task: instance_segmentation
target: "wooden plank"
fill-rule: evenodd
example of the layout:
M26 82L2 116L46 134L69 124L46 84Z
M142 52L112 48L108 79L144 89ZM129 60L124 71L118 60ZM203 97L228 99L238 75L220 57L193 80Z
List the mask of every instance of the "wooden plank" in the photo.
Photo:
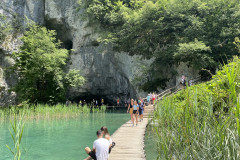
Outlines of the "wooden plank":
M152 105L146 106L145 114L143 120L144 121L138 122L138 126L134 125L134 127L133 128L132 123L133 122L129 121L124 124L116 131L114 133L111 137L116 144L117 145L113 148L109 158L109 160L146 160L146 158L144 148L144 139L146 127L149 121L154 110L154 107Z

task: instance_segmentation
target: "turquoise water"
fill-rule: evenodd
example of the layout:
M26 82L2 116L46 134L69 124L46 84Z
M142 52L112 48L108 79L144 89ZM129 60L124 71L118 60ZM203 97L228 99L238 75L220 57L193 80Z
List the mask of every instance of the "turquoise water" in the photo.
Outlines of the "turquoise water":
M145 147L144 146L146 156L146 160L157 160L158 158L157 146L158 138L155 132L153 127L150 125L148 125L145 135L145 139L144 143Z
M22 144L24 151L22 151L22 155L21 159L26 160L78 160L86 158L87 156L84 150L86 146L92 147L93 142L96 138L96 131L100 129L104 125L108 127L110 133L112 133L116 130L123 124L130 119L129 114L117 113L91 113L91 114L83 116L72 118L53 120L36 120L25 122L24 134ZM13 158L10 152L6 147L6 143L12 147L13 142L9 133L10 123L2 123L0 127L0 160L12 160Z

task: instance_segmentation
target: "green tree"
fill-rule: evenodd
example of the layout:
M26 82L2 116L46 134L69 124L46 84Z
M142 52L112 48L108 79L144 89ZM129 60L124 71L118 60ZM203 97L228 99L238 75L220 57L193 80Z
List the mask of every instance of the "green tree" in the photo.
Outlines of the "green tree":
M85 80L79 73L79 71L74 70L70 70L67 74L63 71L66 64L69 55L68 50L60 48L61 42L56 40L56 32L53 30L49 30L43 27L33 24L30 26L28 31L25 31L24 35L22 38L23 44L20 48L20 51L17 53L13 53L13 57L15 61L15 63L12 69L17 73L18 77L18 83L14 89L17 93L20 101L24 100L28 100L30 103L34 103L38 102L43 103L54 103L65 100L65 96L67 88L71 86L76 87L82 86Z
M151 72L149 83L156 87L161 86L170 78L165 74L160 72L174 65L178 65L181 62L185 62L189 65L198 69L205 68L214 71L219 65L219 63L225 63L234 55L238 54L233 42L235 37L239 36L240 32L240 6L238 0L176 0L124 0L95 0L83 1L82 7L86 8L86 14L89 15L90 20L101 24L102 33L99 41L113 44L115 50L128 52L131 56L135 54L140 55L144 58L154 58L155 60L149 70L159 72L155 74Z
M240 41L239 37L236 37L235 40L234 45L235 43L237 50L238 48L239 54L240 52Z

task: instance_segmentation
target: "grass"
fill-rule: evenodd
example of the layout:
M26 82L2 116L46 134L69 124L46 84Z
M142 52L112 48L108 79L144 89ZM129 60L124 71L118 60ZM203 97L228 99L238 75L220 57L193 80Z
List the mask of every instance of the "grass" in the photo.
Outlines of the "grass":
M240 60L236 56L233 61L227 65L222 66L221 70L215 75L211 81L194 86L188 87L174 95L171 95L165 98L157 104L157 108L154 114L154 120L159 123L154 127L158 140L157 145L158 155L158 159L218 159L240 159L240 126L239 122L240 114L239 100L240 92Z
M87 105L82 106L78 106L75 104L71 104L73 105L66 106L62 104L58 104L53 106L43 104L33 105L24 104L20 106L13 106L8 108L0 109L0 120L9 119L9 118L13 119L16 114L18 115L22 115L24 112L24 119L44 118L55 118L68 117L77 116L81 114L88 114L92 111L97 113L101 112L101 113L106 111L106 106L100 106L97 108L92 108L91 110L91 107Z

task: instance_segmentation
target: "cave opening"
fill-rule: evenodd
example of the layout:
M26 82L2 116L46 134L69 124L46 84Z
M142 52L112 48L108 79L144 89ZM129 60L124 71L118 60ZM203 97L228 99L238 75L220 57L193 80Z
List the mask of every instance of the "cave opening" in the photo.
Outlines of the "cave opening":
M63 48L68 49L66 50L71 50L73 47L73 42L71 40L67 40L63 42L62 47Z
M98 106L102 105L101 104L101 100L103 99L104 101L104 105L108 105L106 106L112 105L112 102L110 101L109 100L106 96L98 95L83 95L79 96L73 99L74 102L78 104L81 99L82 103L85 101L87 104L92 104L93 100L98 101Z
M71 32L71 31L68 25L65 21L66 20L62 19L60 21L56 19L50 19L50 18L46 16L45 19L45 26L46 28L51 30L55 30L57 34L56 35L57 40L59 40L63 43L61 43L61 48L65 48L65 49L69 50L73 49L73 38Z

